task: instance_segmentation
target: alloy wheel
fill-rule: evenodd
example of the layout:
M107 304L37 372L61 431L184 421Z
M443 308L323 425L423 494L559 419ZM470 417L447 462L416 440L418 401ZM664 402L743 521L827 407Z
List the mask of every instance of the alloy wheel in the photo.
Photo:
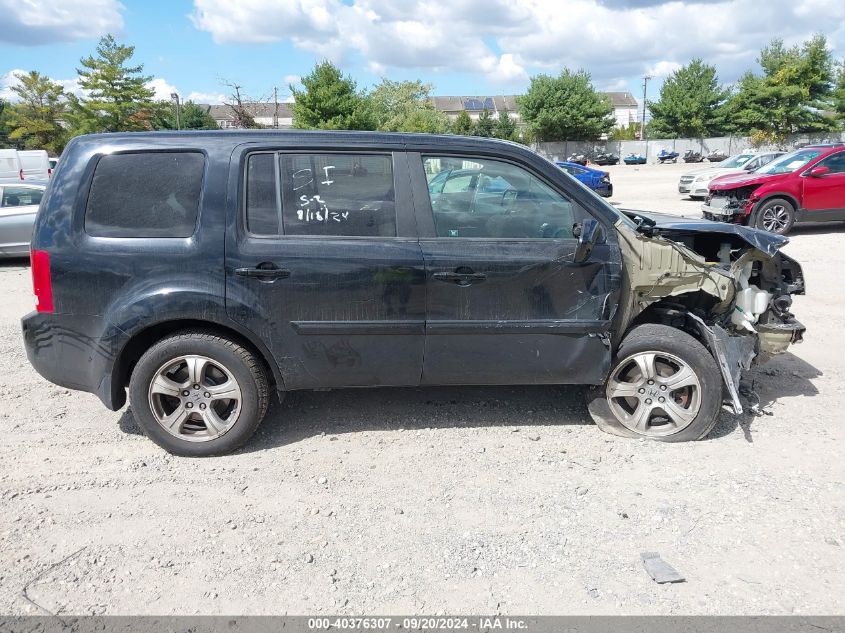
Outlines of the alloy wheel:
M236 422L241 412L242 398L241 389L231 371L219 362L208 357L199 355L185 355L169 361L160 367L149 386L149 405L155 419L167 432L181 439L195 442L210 441L226 433Z
M621 424L638 434L646 436L665 436L680 432L694 421L701 407L701 385L698 377L689 365L676 356L664 352L648 351L635 354L625 359L617 365L607 383L606 394L611 411Z
M762 216L763 226L767 231L775 233L782 233L789 223L789 213L783 205L774 205L762 211Z

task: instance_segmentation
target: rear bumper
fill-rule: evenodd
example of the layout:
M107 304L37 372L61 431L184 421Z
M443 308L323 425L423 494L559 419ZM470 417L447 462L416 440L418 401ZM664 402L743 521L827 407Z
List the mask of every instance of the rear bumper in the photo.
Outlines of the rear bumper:
M101 317L31 312L22 318L23 337L28 360L39 374L47 380L59 386L92 393L98 396L105 406L112 410L120 409L125 402L125 389L113 390L111 376L122 340L117 336L103 336Z

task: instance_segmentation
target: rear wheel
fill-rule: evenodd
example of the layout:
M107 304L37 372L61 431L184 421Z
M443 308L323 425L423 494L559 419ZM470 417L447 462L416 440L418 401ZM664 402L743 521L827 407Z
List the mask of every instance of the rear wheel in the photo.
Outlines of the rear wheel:
M591 389L588 395L588 408L597 425L604 431L627 437L642 437L661 441L676 442L701 439L707 435L715 425L722 402L722 379L715 359L701 343L691 336L675 328L656 324L644 324L633 329L620 346L605 385Z
M759 229L782 235L787 234L795 222L795 208L789 201L784 199L774 198L763 203L755 214L754 226Z
M210 456L228 453L238 448L252 436L266 413L268 402L268 382L261 363L250 351L237 343L212 333L196 331L180 333L159 341L142 356L133 371L130 381L130 399L136 420L146 435L165 450L181 456Z

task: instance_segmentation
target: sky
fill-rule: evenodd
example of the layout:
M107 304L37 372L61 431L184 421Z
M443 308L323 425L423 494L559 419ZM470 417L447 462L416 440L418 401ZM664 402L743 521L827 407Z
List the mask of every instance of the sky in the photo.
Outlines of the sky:
M0 0L0 98L14 97L9 88L16 72L38 70L75 92L79 59L93 53L100 36L109 33L136 47L133 62L142 63L158 98L169 98L171 91L196 102L221 103L229 92L226 83L238 83L249 98L268 99L276 87L281 101L290 95L288 84L295 83L321 59L331 59L365 89L385 77L393 80L420 79L433 85L432 95L479 95L523 93L535 73L557 74L565 67L589 71L598 90L630 91L641 100L644 74L652 75L648 98L654 98L663 78L695 56L715 65L722 83L733 83L746 69L755 69L758 51L776 35L791 45L823 32L836 58L845 58L845 0L416 0L61 0Z

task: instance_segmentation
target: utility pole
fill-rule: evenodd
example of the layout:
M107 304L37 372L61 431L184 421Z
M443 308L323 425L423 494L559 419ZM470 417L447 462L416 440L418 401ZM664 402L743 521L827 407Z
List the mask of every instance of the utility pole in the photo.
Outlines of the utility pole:
M273 128L276 129L279 127L278 113L279 113L278 89L275 85L274 87L274 109L273 124Z
M646 75L642 78L644 79L643 96L643 108L641 124L640 137L641 141L646 139L645 126L646 113L647 105L647 85L649 80L653 77L649 75Z
M171 99L175 101L176 109L176 129L180 131L180 101L178 93L174 92L170 94Z

